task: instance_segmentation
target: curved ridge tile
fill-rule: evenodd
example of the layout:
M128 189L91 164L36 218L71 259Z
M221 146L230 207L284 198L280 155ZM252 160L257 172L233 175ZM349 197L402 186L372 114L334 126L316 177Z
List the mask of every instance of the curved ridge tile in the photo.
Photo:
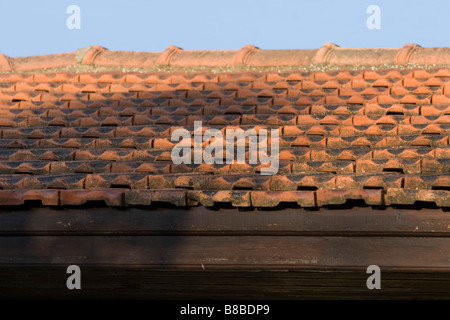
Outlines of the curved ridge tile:
M66 67L74 67L78 65L83 67L128 68L150 69L159 66L168 66L176 68L219 67L231 68L240 66L255 67L308 66L315 64L343 67L356 66L366 68L372 66L417 64L427 66L434 65L450 65L450 48L446 47L432 48L424 48L414 44L407 44L401 48L344 48L332 43L327 42L320 49L280 50L265 50L248 44L239 50L185 50L172 45L162 52L112 51L98 45L78 49L77 52L47 55L12 58L5 55L0 55L0 72L45 70Z

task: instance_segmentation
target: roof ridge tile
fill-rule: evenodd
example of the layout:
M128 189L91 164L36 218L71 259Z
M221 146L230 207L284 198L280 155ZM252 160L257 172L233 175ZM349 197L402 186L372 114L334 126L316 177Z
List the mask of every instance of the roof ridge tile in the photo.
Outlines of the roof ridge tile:
M76 72L82 70L90 71L94 68L104 68L104 70L121 68L131 72L131 68L157 70L161 71L158 66L174 67L178 70L189 69L196 71L202 68L229 68L238 70L243 66L250 68L277 67L283 66L288 67L298 66L311 68L313 64L324 65L332 65L342 69L347 69L353 66L362 66L366 69L376 66L387 67L399 70L398 66L411 65L424 65L435 69L436 65L450 65L450 47L428 48L409 43L400 48L345 48L328 42L318 49L282 50L265 50L249 44L238 50L185 50L172 45L162 52L115 51L96 45L78 49L76 52L24 57L9 57L4 54L0 54L0 72L21 72L41 70L53 72L65 67L71 67Z

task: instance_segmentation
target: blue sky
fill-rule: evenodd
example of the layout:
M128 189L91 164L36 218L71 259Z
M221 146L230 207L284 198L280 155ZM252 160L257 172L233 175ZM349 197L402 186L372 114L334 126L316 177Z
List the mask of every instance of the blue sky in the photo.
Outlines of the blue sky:
M440 46L450 46L450 1L442 0L250 0L164 0L38 0L16 0L12 1L0 0L0 52L13 57L66 52L71 52L82 47L97 44L112 50L141 51L161 51L171 44L190 50L236 50L249 43L264 49L296 49L319 48L325 42L332 42L344 47L399 47L409 42L429 47ZM379 5L381 12L381 29L369 30L366 25L367 15L366 10L369 5ZM66 12L67 7L72 4L80 6L81 29L69 30L65 24L69 16Z

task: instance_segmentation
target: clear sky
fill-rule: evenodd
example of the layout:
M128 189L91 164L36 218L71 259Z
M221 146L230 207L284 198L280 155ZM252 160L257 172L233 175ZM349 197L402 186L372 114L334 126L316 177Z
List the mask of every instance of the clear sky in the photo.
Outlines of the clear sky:
M54 53L71 52L82 47L98 44L112 50L141 51L163 51L169 44L192 50L237 50L248 43L264 49L295 49L318 48L325 42L332 42L344 47L399 47L410 42L429 47L450 46L450 1L443 0L221 0L26 0L0 0L0 52L13 57ZM370 5L378 5L380 9L381 28L370 30L365 23L370 15L366 11ZM80 29L68 29L66 22L70 15L65 12L70 5L77 5L80 9Z

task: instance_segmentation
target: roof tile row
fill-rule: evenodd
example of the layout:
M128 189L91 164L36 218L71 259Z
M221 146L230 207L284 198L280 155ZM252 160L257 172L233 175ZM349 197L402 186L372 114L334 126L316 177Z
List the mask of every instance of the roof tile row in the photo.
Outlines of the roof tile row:
M200 172L214 174L235 174L256 173L265 165L258 163L253 165L247 164L174 164L170 161L149 161L143 162L123 160L118 162L113 160L64 160L60 161L44 160L11 160L0 160L0 174L21 174L40 175L74 173L125 173L142 172L151 174ZM425 173L448 173L450 169L450 158L425 158L363 159L311 161L292 163L288 161L280 161L279 174L327 172L335 174L396 172L402 174Z
M213 206L219 203L228 203L236 207L275 207L283 203L293 203L303 207L316 207L342 205L349 200L362 200L368 205L378 206L391 205L413 205L418 201L432 202L441 207L449 207L450 192L446 190L422 190L391 188L386 190L366 189L299 191L274 191L212 190L200 191L192 190L168 189L155 190L145 189L138 190L114 189L82 190L59 190L55 189L37 190L0 190L0 204L7 206L23 205L28 201L41 201L43 205L55 206L60 205L82 205L89 201L102 201L109 206L117 206L134 205L147 206L157 203L168 203L178 206L200 205L207 206Z
M393 64L404 65L410 63L430 65L435 64L450 64L450 48L423 48L414 44L407 44L401 48L395 49L377 49L343 48L331 43L326 43L318 50L261 50L255 46L247 45L236 51L196 51L184 50L175 46L169 46L164 52L137 52L111 51L97 45L80 49L72 53L57 54L46 56L11 58L2 54L0 60L0 71L22 71L50 69L65 67L88 66L101 66L105 68L154 68L159 66L186 67L198 67L203 66L212 67L249 66L254 67L306 65L315 64L353 65L372 65ZM442 76L449 76L445 73L441 73Z

